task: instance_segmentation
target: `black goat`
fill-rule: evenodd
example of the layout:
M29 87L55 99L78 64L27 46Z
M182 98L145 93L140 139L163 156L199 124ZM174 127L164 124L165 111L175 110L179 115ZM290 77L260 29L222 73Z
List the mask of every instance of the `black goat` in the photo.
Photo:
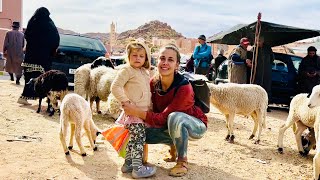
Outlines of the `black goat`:
M28 83L29 85L34 86L35 94L37 95L35 96L39 98L39 104L37 112L38 114L41 110L41 104L42 100L44 97L48 97L49 94L50 96L50 92L57 92L60 96L61 101L66 94L67 94L68 86L68 80L66 74L58 70L51 70L49 71L48 71L36 78L32 78ZM54 107L53 109L50 103L50 98L47 98L48 103L48 107L47 110L50 114L48 115L51 116L54 114Z

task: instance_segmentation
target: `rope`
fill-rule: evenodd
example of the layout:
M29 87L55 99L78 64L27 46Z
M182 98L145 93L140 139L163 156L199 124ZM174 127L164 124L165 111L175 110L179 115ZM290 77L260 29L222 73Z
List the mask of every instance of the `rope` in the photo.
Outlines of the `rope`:
M254 51L254 55L252 63L251 73L250 78L250 84L252 84L253 83L255 79L257 63L258 51L259 47L258 49L258 44L257 44L259 41L261 29L261 24L260 22L261 18L261 14L259 11L257 19L258 18L256 26L255 37L254 48L255 46Z

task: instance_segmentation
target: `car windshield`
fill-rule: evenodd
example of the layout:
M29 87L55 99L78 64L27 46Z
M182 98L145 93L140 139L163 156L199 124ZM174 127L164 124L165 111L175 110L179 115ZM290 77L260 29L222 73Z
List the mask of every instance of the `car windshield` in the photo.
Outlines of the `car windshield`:
M287 64L286 64L280 60L276 60L276 58L272 64L272 70L276 70L282 72L288 72L288 69Z
M302 58L300 57L296 57L292 56L291 58L294 66L297 72L298 72L299 66L301 62Z
M187 55L185 55L181 54L180 63L182 64L186 64L188 59L191 58Z
M83 48L96 50L97 51L106 51L103 45L99 40L91 38L81 36L71 35L60 34L60 46L67 46Z

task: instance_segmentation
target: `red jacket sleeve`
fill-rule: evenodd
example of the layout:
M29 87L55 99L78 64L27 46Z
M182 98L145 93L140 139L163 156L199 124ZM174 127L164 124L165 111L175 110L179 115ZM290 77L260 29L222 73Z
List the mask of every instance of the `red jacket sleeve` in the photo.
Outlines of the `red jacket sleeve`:
M168 115L173 112L184 112L194 106L194 94L191 84L186 84L188 85L184 85L180 86L176 93L174 95L175 88L171 89L166 95L165 98L171 98L172 100L170 104L161 112L159 113L151 112L147 112L147 116L145 121L153 127L161 127L166 126L167 120ZM157 102L152 102L155 103Z

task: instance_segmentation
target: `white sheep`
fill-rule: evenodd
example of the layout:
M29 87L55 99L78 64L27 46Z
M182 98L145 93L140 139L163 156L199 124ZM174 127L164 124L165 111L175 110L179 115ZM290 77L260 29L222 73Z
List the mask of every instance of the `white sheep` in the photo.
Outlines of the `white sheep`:
M83 127L85 131L89 140L90 144L94 151L98 149L95 145L96 138L101 132L97 127L94 122L92 118L92 113L88 102L81 96L75 93L71 93L66 95L62 101L60 108L60 126L61 124L60 131L60 140L66 155L69 155L69 149L71 150L73 147L73 141L74 135L82 156L86 156L86 153L82 144L81 137L81 130ZM71 125L71 130L70 141L67 149L66 140L67 129L69 124Z
M114 66L111 60L101 56L96 59L91 63L88 63L83 65L76 69L74 77L74 85L75 83L74 89L75 93L76 93L87 99L88 99L88 93L90 89L90 75L91 69L93 69L100 66L104 66L114 68Z
M108 109L107 111L108 113L112 118L117 119L120 115L122 111L121 104L113 95L111 92L108 97L107 104L107 109Z
M320 180L320 111L318 110L317 109L316 121L315 119L314 127L316 142L316 153L313 159L313 175L315 180L317 179ZM308 107L312 109L320 106L320 85L318 85L313 88L313 89L308 102Z
M107 100L108 95L109 97L111 84L117 72L117 71L111 68L103 66L101 66L91 70L90 77L90 90L88 94L89 94L90 106L92 109L93 101L96 101L96 109L98 114L101 114L100 107L100 100L104 101L108 101Z
M309 100L307 96L309 95L307 94L298 94L291 100L289 112L286 122L281 126L279 130L278 143L278 149L279 153L283 153L283 137L286 130L290 127L296 123L297 128L295 131L295 136L298 149L300 154L304 156L308 154L310 149L311 149L311 146L306 149L304 149L302 144L301 137L302 134L304 130L308 127L313 128L317 113L319 110L319 108L315 108L311 109L308 106Z
M113 81L117 73L117 71L112 69L109 69L106 73L101 76L99 81L97 82L96 87L96 92L99 99L103 101L107 101L110 93L111 93L110 88Z
M74 77L74 92L78 94L86 99L88 99L88 95L90 88L90 79L91 63L87 63L89 64L85 64L76 69Z
M266 117L266 112L268 104L268 97L266 92L261 86L250 84L241 84L229 83L216 85L211 83L207 83L210 90L211 91L210 102L213 105L225 115L226 119L226 123L228 130L228 134L225 139L232 143L233 143L235 137L233 133L234 118L236 114L247 116L251 116L254 121L254 126L252 134L248 139L252 139L255 135L258 127L259 127L258 136L257 140L255 142L257 145L260 141L262 127L266 127L265 121Z

